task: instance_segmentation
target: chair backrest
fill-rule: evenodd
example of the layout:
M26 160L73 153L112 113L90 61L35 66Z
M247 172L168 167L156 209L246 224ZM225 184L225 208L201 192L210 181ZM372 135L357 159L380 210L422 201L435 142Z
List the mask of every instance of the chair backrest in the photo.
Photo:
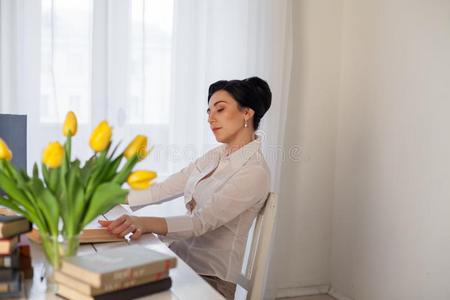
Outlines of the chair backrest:
M277 207L277 195L274 193L270 193L264 205L257 216L253 234L249 256L245 274L241 274L238 284L242 287L247 290L247 299L251 300L262 299L264 290L265 278L269 261L270 253L270 245L271 245Z

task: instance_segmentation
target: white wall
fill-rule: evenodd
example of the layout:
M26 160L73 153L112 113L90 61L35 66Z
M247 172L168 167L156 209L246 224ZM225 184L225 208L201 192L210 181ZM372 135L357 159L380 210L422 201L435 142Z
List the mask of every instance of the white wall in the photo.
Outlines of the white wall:
M450 53L450 0L345 0L343 9L342 40L342 61L336 158L335 193L332 227L331 283L336 293L357 300L410 300L421 299L450 300ZM328 216L328 210L324 209L324 215Z
M278 296L309 294L327 291L330 280L329 265L331 245L331 217L333 192L337 104L339 65L339 37L340 15L335 13L340 11L340 1L330 0L323 1L311 0L294 1L294 56L284 149L288 155L290 149L291 157L287 155L283 167L276 240L275 259L269 275L269 285L278 283ZM295 149L300 149L299 156L294 155Z
M286 160L283 165L282 188L275 257L269 284L277 283L278 296L300 295L320 292L331 285L333 294L340 299L369 300L450 300L450 173L450 0L294 0L294 60L284 148L300 145L303 150L299 161Z

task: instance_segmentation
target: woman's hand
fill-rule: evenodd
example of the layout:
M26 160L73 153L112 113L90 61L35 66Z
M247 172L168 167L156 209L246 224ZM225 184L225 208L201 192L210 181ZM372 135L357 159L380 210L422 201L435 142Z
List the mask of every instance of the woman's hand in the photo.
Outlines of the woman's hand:
M109 232L117 236L122 238L128 234L132 232L131 239L136 240L140 238L143 233L145 233L144 227L141 221L142 221L140 217L127 215L122 215L122 216L113 221L103 220L97 220L102 226L107 228Z

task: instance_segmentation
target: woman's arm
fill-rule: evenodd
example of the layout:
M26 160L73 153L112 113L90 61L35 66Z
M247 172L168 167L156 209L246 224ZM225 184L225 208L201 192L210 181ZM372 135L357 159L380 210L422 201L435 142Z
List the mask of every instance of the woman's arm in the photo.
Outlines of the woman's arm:
M137 239L144 233L150 232L166 236L174 240L185 239L189 238L193 236L198 236L215 229L229 222L248 209L267 197L269 189L269 179L268 174L262 167L251 167L243 170L234 176L223 188L211 195L211 200L203 207L191 215L187 215L163 218L153 217L138 217L125 215L113 221L99 221L103 226L108 228L114 234L122 237L133 231L132 239Z
M148 189L140 191L131 190L126 201L131 207L164 202L169 201L183 195L186 184L193 171L200 166L201 167L209 164L213 161L218 161L222 145L211 150L196 160L180 171L167 178L164 182L155 184Z
M99 220L99 222L103 227L107 227L108 231L117 236L122 237L130 233L134 233L130 238L136 240L140 238L143 233L151 232L160 235L166 235L168 230L167 229L167 223L165 218L157 217L140 217L127 215L123 215L117 219L113 221Z
M256 205L263 205L264 201L267 197L270 187L270 180L268 171L260 166L248 166L243 168L228 180L226 184L220 189L211 194L210 200L192 214L190 215L175 216L166 218L167 228L167 237L174 240L179 240L202 235L219 227L231 221L247 210Z
M177 198L183 194L186 183L195 166L193 162L186 167L174 174L169 177L164 181L160 183L156 183L149 188L144 190L130 190L125 202L128 203L131 207L164 202Z

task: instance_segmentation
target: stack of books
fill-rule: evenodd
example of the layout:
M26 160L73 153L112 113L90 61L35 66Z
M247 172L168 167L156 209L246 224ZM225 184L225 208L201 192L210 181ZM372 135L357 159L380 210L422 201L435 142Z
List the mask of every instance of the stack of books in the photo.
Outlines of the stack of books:
M0 215L0 298L18 297L22 295L23 278L32 278L33 272L31 263L30 246L24 241L20 241L20 234L28 232L32 229L32 225L28 220L21 216L8 216Z
M156 293L170 289L172 282L169 276L169 269L174 268L177 262L175 257L168 256L138 245L130 245L106 250L98 253L80 256L65 258L62 263L61 269L55 272L55 280L58 284L58 295L68 299L75 299L79 300L90 299L102 300L112 299L116 300L125 299L132 299Z
M19 268L23 275L24 279L32 279L34 274L32 264L31 251L29 243L26 235L21 235L20 237L20 241L17 247L18 247L19 257Z

